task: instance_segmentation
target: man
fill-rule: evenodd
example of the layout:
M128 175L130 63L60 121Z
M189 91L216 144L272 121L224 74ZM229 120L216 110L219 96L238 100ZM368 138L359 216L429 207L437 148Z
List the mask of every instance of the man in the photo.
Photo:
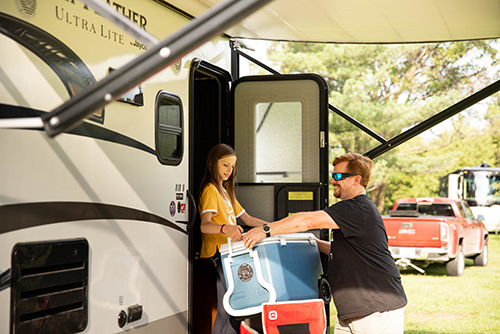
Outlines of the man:
M338 313L338 319L336 323L334 333L367 333L402 334L404 330L404 307L407 302L398 269L388 249L387 237L382 218L371 198L366 195L366 188L370 179L373 162L368 158L356 153L348 153L336 158L333 163L334 170L331 182L334 187L334 196L342 200L326 209L318 211L297 213L273 223L252 229L244 235L243 240L246 248L250 249L259 241L270 235L302 232L312 229L324 228L333 229L331 244L325 241L318 240L319 251L331 255L329 266L329 280L332 290L333 299Z

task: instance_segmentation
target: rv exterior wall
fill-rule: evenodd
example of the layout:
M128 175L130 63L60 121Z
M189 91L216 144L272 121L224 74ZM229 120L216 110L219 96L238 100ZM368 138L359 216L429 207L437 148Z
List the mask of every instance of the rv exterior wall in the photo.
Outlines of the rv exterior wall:
M159 91L168 91L178 96L182 102L184 124L188 124L189 97L188 82L191 59L198 57L229 70L228 42L221 38L210 42L182 58L177 64L162 71L141 84L144 106L115 101L98 113L100 121L84 121L97 132L63 134L51 140L43 131L11 129L1 130L0 160L0 210L6 211L17 205L25 205L24 218L30 225L20 228L21 221L14 214L2 217L3 228L0 232L0 274L11 267L11 253L15 244L22 242L79 238L85 238L89 244L89 320L84 333L114 333L148 325L148 334L168 327L187 333L188 285L188 237L185 226L189 218L186 190L188 185L188 145L184 147L183 160L176 166L161 165L155 154L155 98ZM53 37L78 57L71 71L87 68L90 77L67 75L80 84L96 82L108 75L110 68L116 70L148 48L124 33L78 1L50 0L37 2L35 11L27 13L19 1L9 0L0 3L1 14ZM0 68L6 73L0 79L0 107L19 111L48 112L82 90L70 80L65 84L52 65L12 38L0 34ZM157 38L162 39L187 23L188 19L153 1L121 0L110 4ZM30 205L64 206L71 213L73 203L123 210L134 214L113 217L109 212L84 213L85 219L65 218L60 212L50 211L45 218L30 217ZM10 332L10 288L0 292L0 333ZM119 312L139 303L143 308L142 318L119 329L117 322ZM56 45L48 45L44 52L62 56ZM188 143L188 133L185 129L183 140ZM105 131L106 137L94 136Z

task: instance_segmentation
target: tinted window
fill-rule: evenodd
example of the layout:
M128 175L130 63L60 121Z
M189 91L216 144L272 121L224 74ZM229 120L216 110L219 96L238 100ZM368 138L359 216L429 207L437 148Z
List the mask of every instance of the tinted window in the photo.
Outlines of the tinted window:
M451 217L455 216L452 208L450 204L433 204L432 207L431 211L431 215L438 216L444 216Z
M159 160L162 164L177 165L181 162L183 153L183 122L182 103L179 97L172 93L161 91L157 96L155 109L156 131L156 153Z
M397 205L397 210L408 210L415 211L417 210L416 203L401 203Z
M450 204L441 203L435 204L437 203L431 204L419 204L417 209L417 203L400 203L397 207L398 212L402 210L409 211L414 211L418 210L419 215L442 216L452 217L455 216L452 208Z
M465 213L465 216L464 216L466 219L475 220L475 217L470 208L467 204L463 203L462 202L463 209Z

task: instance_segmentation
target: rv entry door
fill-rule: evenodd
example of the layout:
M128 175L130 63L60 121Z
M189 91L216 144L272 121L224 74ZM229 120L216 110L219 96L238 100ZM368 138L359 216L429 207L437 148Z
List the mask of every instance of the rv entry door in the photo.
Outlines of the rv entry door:
M250 214L268 221L274 221L297 212L324 209L328 204L328 91L326 82L320 76L312 74L255 76L244 77L235 81L232 92L234 112L234 146L238 155L237 199Z

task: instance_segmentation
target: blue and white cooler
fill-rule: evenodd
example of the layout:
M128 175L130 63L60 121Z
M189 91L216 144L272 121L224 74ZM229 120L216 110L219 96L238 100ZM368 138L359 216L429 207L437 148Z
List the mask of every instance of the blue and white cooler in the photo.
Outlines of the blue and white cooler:
M317 243L313 233L297 233L291 234L278 235L267 238L256 244L252 250L246 250L242 241L233 242L229 238L227 244L223 244L220 249L227 290L223 299L223 304L227 313L235 317L244 317L254 315L262 312L262 304L282 301L314 299L319 297L318 284L322 272L322 268Z

